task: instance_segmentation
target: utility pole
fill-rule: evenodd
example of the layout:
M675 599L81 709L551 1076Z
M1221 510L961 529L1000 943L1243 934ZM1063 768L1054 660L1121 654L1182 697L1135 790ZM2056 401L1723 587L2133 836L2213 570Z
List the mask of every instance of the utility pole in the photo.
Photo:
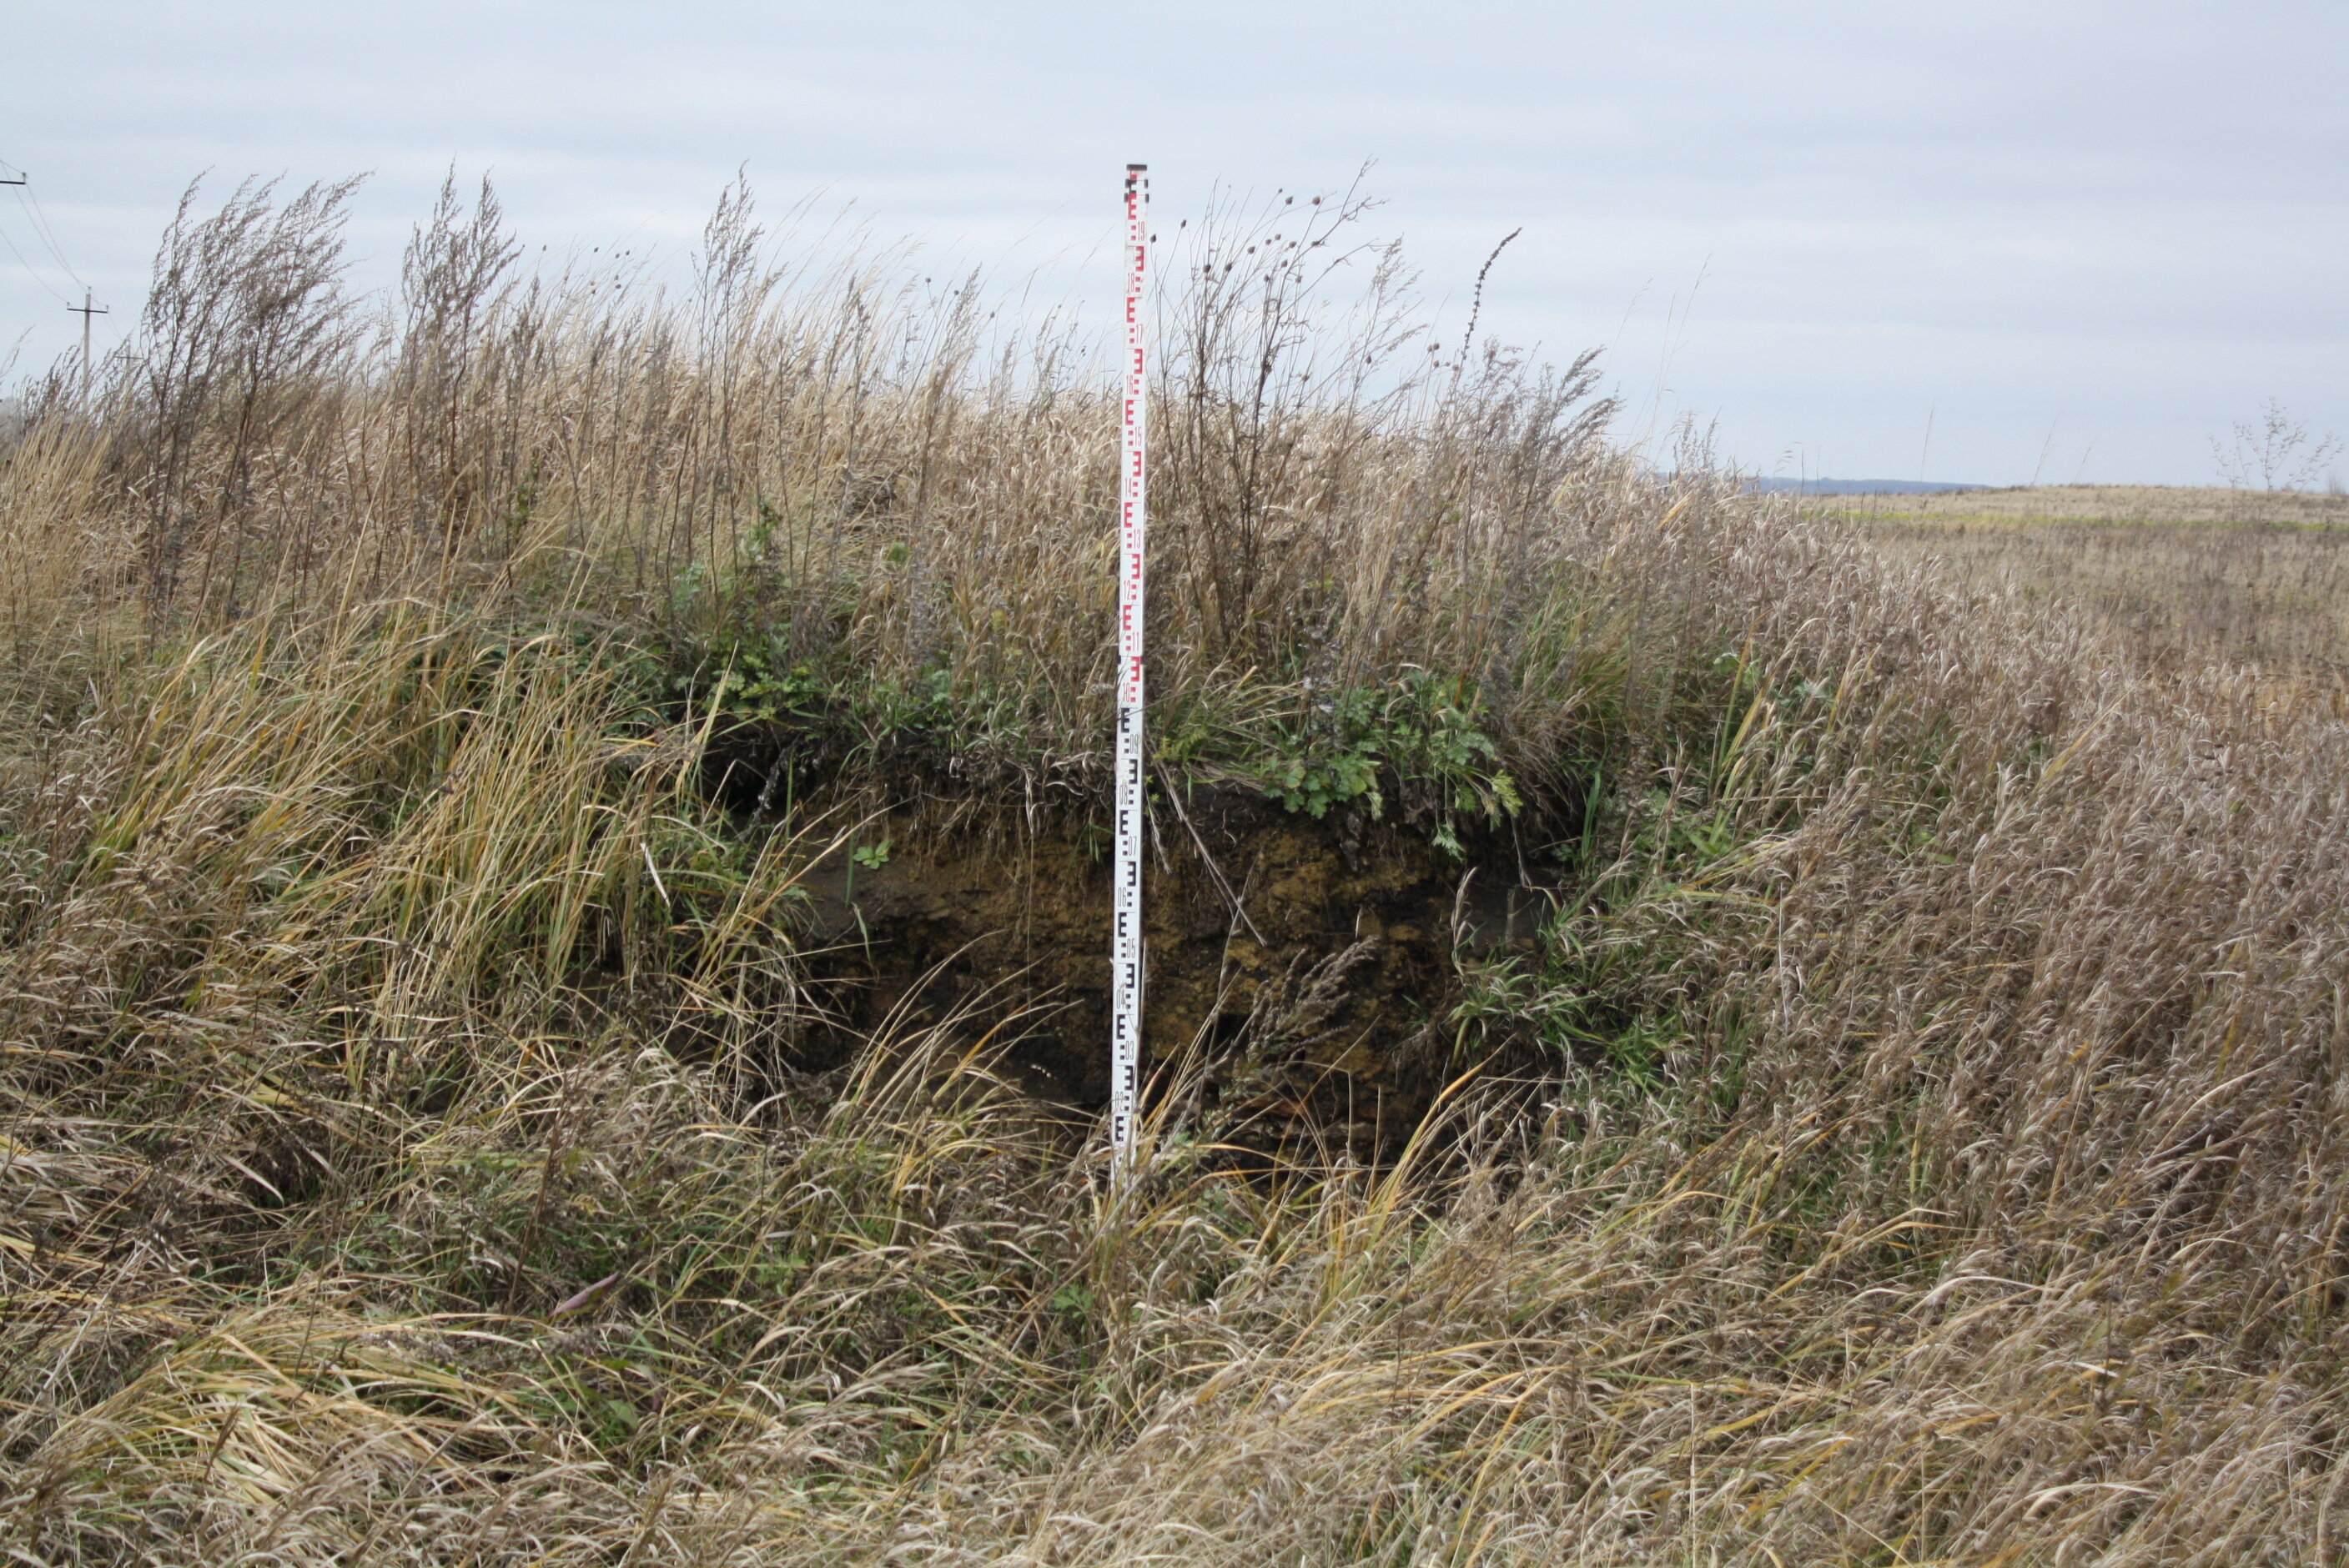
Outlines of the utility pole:
M66 305L67 310L83 315L81 355L81 393L84 402L88 399L91 383L91 320L96 314L109 314L108 307L94 307L91 291L85 289L85 304L79 307Z
M84 304L79 307L67 304L65 309L83 315L81 351L81 396L85 404L88 399L92 379L91 336L93 315L110 313L108 307L95 307L92 292L86 285ZM50 252L71 279L74 271L65 259L38 209L36 201L30 210L36 232L46 238ZM13 179L0 178L0 185L27 186L29 179L29 170L24 176Z

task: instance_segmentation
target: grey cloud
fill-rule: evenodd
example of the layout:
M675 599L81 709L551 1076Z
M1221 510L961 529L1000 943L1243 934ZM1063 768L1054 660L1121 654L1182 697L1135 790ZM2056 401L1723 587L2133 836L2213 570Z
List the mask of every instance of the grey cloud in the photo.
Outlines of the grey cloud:
M205 5L101 3L18 18L18 83L0 128L0 155L34 167L45 205L80 269L127 317L169 203L198 168L315 178L374 168L357 232L378 280L446 165L492 170L532 243L687 245L719 185L742 161L776 207L819 188L886 232L923 233L971 256L1008 248L1013 272L1065 252L1076 270L1111 231L1116 166L1149 156L1164 214L1195 210L1214 180L1263 191L1340 184L1371 154L1385 226L1406 233L1434 292L1458 297L1493 239L1526 224L1487 298L1489 327L1563 353L1599 341L1640 405L1719 417L1726 446L1751 463L1823 448L1843 469L1912 472L1917 433L1938 398L1934 466L1954 479L2028 479L2052 418L2096 442L2094 476L2197 480L2209 474L2202 437L2274 392L2322 427L2349 430L2340 352L2349 329L2336 260L2349 239L2349 111L2336 85L2349 15L2338 3L1984 3L1938 8L1835 0L1645 5L1194 0L1177 12L1071 4L385 5L367 9L229 0ZM68 342L74 321L0 253L0 322L38 358Z

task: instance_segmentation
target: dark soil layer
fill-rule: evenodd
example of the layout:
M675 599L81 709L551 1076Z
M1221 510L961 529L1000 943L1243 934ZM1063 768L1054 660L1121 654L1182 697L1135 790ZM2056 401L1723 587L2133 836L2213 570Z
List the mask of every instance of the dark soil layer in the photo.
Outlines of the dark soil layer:
M1146 1095L1172 1089L1170 1068L1196 1047L1206 1075L1183 1088L1189 1113L1253 1143L1338 1133L1366 1154L1410 1128L1448 1076L1459 956L1531 949L1548 887L1526 871L1506 833L1471 842L1464 861L1409 828L1335 811L1326 820L1288 812L1251 793L1200 791L1180 807L1159 800L1146 877ZM1109 849L1100 829L1078 821L1028 825L1013 817L934 830L911 810L874 821L821 861L810 878L812 981L838 1026L809 1042L817 1057L840 1055L891 1021L926 1025L967 1008L975 1035L1022 1005L1036 1010L1017 1026L1011 1064L1038 1096L1090 1111L1107 1099Z

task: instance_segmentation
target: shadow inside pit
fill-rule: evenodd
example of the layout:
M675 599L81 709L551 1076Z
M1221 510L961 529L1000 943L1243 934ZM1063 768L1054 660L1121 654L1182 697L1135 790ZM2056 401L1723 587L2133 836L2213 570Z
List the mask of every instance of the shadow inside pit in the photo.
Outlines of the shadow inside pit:
M1406 827L1332 814L1327 820L1288 812L1251 793L1200 791L1178 811L1159 804L1145 880L1145 1093L1168 1091L1165 1065L1187 1058L1206 1064L1183 1109L1265 1145L1305 1141L1375 1161L1417 1123L1447 1078L1461 961L1530 953L1567 874L1547 857L1524 856L1506 830L1465 842L1458 859ZM812 1067L840 1062L887 1026L899 1032L962 1019L972 1033L1024 1008L1010 1038L1007 1066L1028 1093L1084 1114L1107 1101L1109 858L1098 830L1079 821L1027 826L1015 819L934 829L911 810L874 820L809 871L808 983L829 1018L802 1046Z

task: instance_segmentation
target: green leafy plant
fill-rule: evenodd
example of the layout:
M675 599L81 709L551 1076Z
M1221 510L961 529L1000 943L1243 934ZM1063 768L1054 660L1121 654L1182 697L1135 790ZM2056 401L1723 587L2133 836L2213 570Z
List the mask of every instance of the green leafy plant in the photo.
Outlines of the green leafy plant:
M1332 808L1360 800L1373 820L1385 816L1391 789L1432 819L1431 836L1455 858L1464 853L1457 830L1463 817L1495 824L1520 811L1525 804L1513 775L1500 763L1500 747L1488 730L1485 707L1472 682L1413 667L1381 686L1352 687L1308 700L1304 712L1266 735L1266 757L1256 764L1257 781L1266 795L1291 811L1323 819Z

